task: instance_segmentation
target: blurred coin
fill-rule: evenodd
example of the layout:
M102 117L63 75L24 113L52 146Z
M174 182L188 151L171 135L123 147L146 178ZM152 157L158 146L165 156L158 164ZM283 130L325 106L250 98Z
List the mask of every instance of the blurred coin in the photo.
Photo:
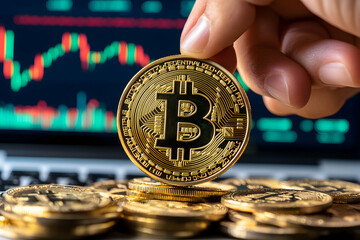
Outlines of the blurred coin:
M209 181L221 175L233 165L243 153L248 142L251 125L251 118L250 105L246 93L236 78L224 68L213 61L193 58L179 55L159 59L147 65L134 76L125 88L120 100L117 115L118 134L124 149L133 163L149 176L157 180L171 185L182 186L188 186Z
M170 231L177 231L181 229L183 231L195 231L197 232L205 230L210 224L210 221L201 221L194 219L195 220L187 219L184 221L180 220L182 219L177 219L173 221L169 221L169 219L163 219L155 217L155 218L147 216L143 216L131 215L123 214L123 218L129 222L134 226L137 227L141 227L150 228L156 230L160 230L169 232Z
M356 203L360 202L360 185L353 183L344 181L336 180L321 180L305 179L297 180L283 181L281 185L283 188L290 189L305 190L309 190L321 192L328 194L333 197L333 201L336 203Z
M96 182L88 186L90 187L107 194L115 201L126 199L127 192L128 188L128 180L108 180L106 181Z
M196 219L204 220L217 221L221 219L225 216L227 212L227 208L221 204L207 203L192 203L171 201L151 200L131 200L123 203L123 209L125 214L131 214L147 216L152 216L160 218L183 218L195 220Z
M136 229L138 237L154 239L169 239L186 238L190 238L195 236L199 234L200 232L195 231L191 230L183 230L179 229L175 231L169 232L171 231L162 230L158 230L150 228L144 227L137 227Z
M221 196L229 192L237 190L236 187L227 184L223 184L215 182L208 182L187 187L178 187L165 184L154 180L150 178L144 177L146 178L140 178L132 179L129 183L129 189L135 190L141 192L157 194L169 195L173 195L185 197L195 197L199 198L204 197L210 197Z
M302 190L304 191L296 190L272 189L258 189L256 190L246 190L234 192L227 194L222 197L222 203L229 208L240 211L248 212L267 211L283 213L302 214L302 213L306 214L320 212L329 207L332 203L332 197L324 193Z
M305 238L309 239L310 234L306 231L301 229L293 228L279 228L271 226L258 224L253 222L243 221L234 223L232 222L220 222L220 226L222 231L235 238L253 240L268 240L266 239L273 240L273 239L280 240L298 240L296 239L302 240Z
M220 181L220 183L226 184L234 186L239 190L245 190L260 189L264 189L281 188L280 181L275 179L269 178L243 178L245 179L237 178L232 178Z
M234 210L230 209L228 212L228 216L230 220L234 222L243 221L251 221L256 222L255 216L253 214L249 213L241 212Z
M87 225L75 225L71 227L67 228L50 228L39 225L32 224L22 225L15 225L10 222L8 222L0 227L0 237L5 237L11 239L55 239L59 240L70 239L75 239L87 237L96 235L104 233L108 231L117 223L114 221L102 223Z
M314 214L308 215L293 215L264 212L255 213L256 220L265 223L272 224L276 225L280 227L298 227L328 230L326 229L334 230L356 228L360 228L360 210L354 208L346 204L334 204L323 213Z
M22 215L26 215L39 217L50 216L55 213L90 213L104 210L102 209L113 205L113 202L109 196L90 188L75 186L47 184L42 185L33 185L21 187L17 187L7 190L3 195L4 207L4 211L16 213Z

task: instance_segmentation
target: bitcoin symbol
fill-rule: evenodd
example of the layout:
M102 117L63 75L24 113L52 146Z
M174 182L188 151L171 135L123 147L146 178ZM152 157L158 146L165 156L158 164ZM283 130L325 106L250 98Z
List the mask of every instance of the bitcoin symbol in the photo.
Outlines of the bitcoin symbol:
M212 139L214 135L214 128L213 123L205 118L210 111L211 105L208 99L204 96L200 94L194 93L193 82L191 81L181 81L173 80L173 92L169 93L157 93L157 100L165 100L166 102L165 119L166 117L164 129L165 129L164 139L158 139L155 143L155 148L165 148L169 150L169 160L174 162L175 166L183 166L186 162L191 161L191 149L200 149L205 147Z

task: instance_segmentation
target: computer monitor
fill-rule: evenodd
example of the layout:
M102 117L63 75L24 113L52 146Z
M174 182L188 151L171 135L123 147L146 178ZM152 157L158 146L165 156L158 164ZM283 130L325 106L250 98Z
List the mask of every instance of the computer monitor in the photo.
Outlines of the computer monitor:
M79 149L85 154L91 155L101 149L103 156L125 156L117 136L116 121L117 105L124 87L136 72L153 60L170 55L179 54L179 41L182 28L193 5L194 0L86 0L82 1L68 0L44 0L40 1L12 0L3 0L0 5L0 148L9 149L13 154L22 153L19 149L40 150L58 146ZM347 103L338 114L327 118L314 120L293 116L280 117L272 114L265 108L261 97L252 92L242 81L238 73L234 73L247 92L252 109L252 128L249 145L243 157L244 161L259 162L284 162L291 163L312 162L319 158L336 157L355 159L360 156L360 133L359 129L360 115L358 110L360 106L360 97L356 96Z

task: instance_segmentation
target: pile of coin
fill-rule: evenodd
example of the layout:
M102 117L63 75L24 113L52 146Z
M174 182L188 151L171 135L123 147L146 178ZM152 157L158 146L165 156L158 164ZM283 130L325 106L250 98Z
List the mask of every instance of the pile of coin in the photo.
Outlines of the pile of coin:
M222 199L222 203L229 208L229 221L224 221L220 223L222 231L233 237L243 239L302 239L306 238L313 239L341 236L347 239L358 239L360 226L360 204L355 204L360 202L360 186L352 183L336 180L313 180L305 179L293 181L278 181L270 178L268 182L264 179L228 179L223 182L232 183L239 188L248 189L226 194ZM259 188L253 188L256 184Z
M74 239L86 237L107 232L114 227L119 216L118 206L113 202L109 196L90 188L74 186L48 184L44 185L35 185L12 188L2 194L0 207L1 219L0 236L15 239Z
M190 187L175 187L146 178L138 178L127 181L121 180L112 180L95 183L87 187L56 185L37 185L13 188L5 192L0 199L0 236L15 239L74 239L83 238L110 231L124 233L128 236L134 236L156 238L186 238L208 234L207 230L212 226L212 234L221 237L221 232L214 231L217 227L230 236L241 239L326 239L330 236L335 239L339 236L352 239L360 236L360 185L336 180L321 181L317 180L280 181L273 179L227 179L218 183L211 182ZM140 191L134 195L134 191ZM177 200L171 199L171 195Z

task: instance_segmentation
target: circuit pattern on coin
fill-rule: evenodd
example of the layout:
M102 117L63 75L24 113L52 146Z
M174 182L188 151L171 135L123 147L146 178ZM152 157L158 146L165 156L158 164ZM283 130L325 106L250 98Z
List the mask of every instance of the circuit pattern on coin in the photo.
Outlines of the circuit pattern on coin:
M291 180L282 182L282 188L290 189L305 190L309 190L321 192L328 194L334 198L334 202L339 203L360 203L360 185L354 183L338 180L326 180L304 179L300 180Z
M222 174L236 162L244 151L249 138L249 133L251 126L250 106L245 92L237 80L233 75L216 63L206 60L200 60L178 55L160 59L150 64L140 71L130 82L126 88L120 100L117 119L119 136L123 146L132 161L143 171L154 179L173 185L192 185L211 180Z
M109 206L112 202L109 197L95 190L88 188L76 186L62 185L45 184L41 185L33 185L13 188L6 191L3 195L4 207L8 210L10 209L15 212L20 213L26 213L41 214L47 212L80 212L89 211Z
M222 203L226 206L233 209L246 212L263 211L279 212L299 214L302 213L314 213L322 211L328 208L332 203L332 197L324 193L312 191L302 190L269 189L258 189L254 190L245 190L234 192L227 194L222 197Z

